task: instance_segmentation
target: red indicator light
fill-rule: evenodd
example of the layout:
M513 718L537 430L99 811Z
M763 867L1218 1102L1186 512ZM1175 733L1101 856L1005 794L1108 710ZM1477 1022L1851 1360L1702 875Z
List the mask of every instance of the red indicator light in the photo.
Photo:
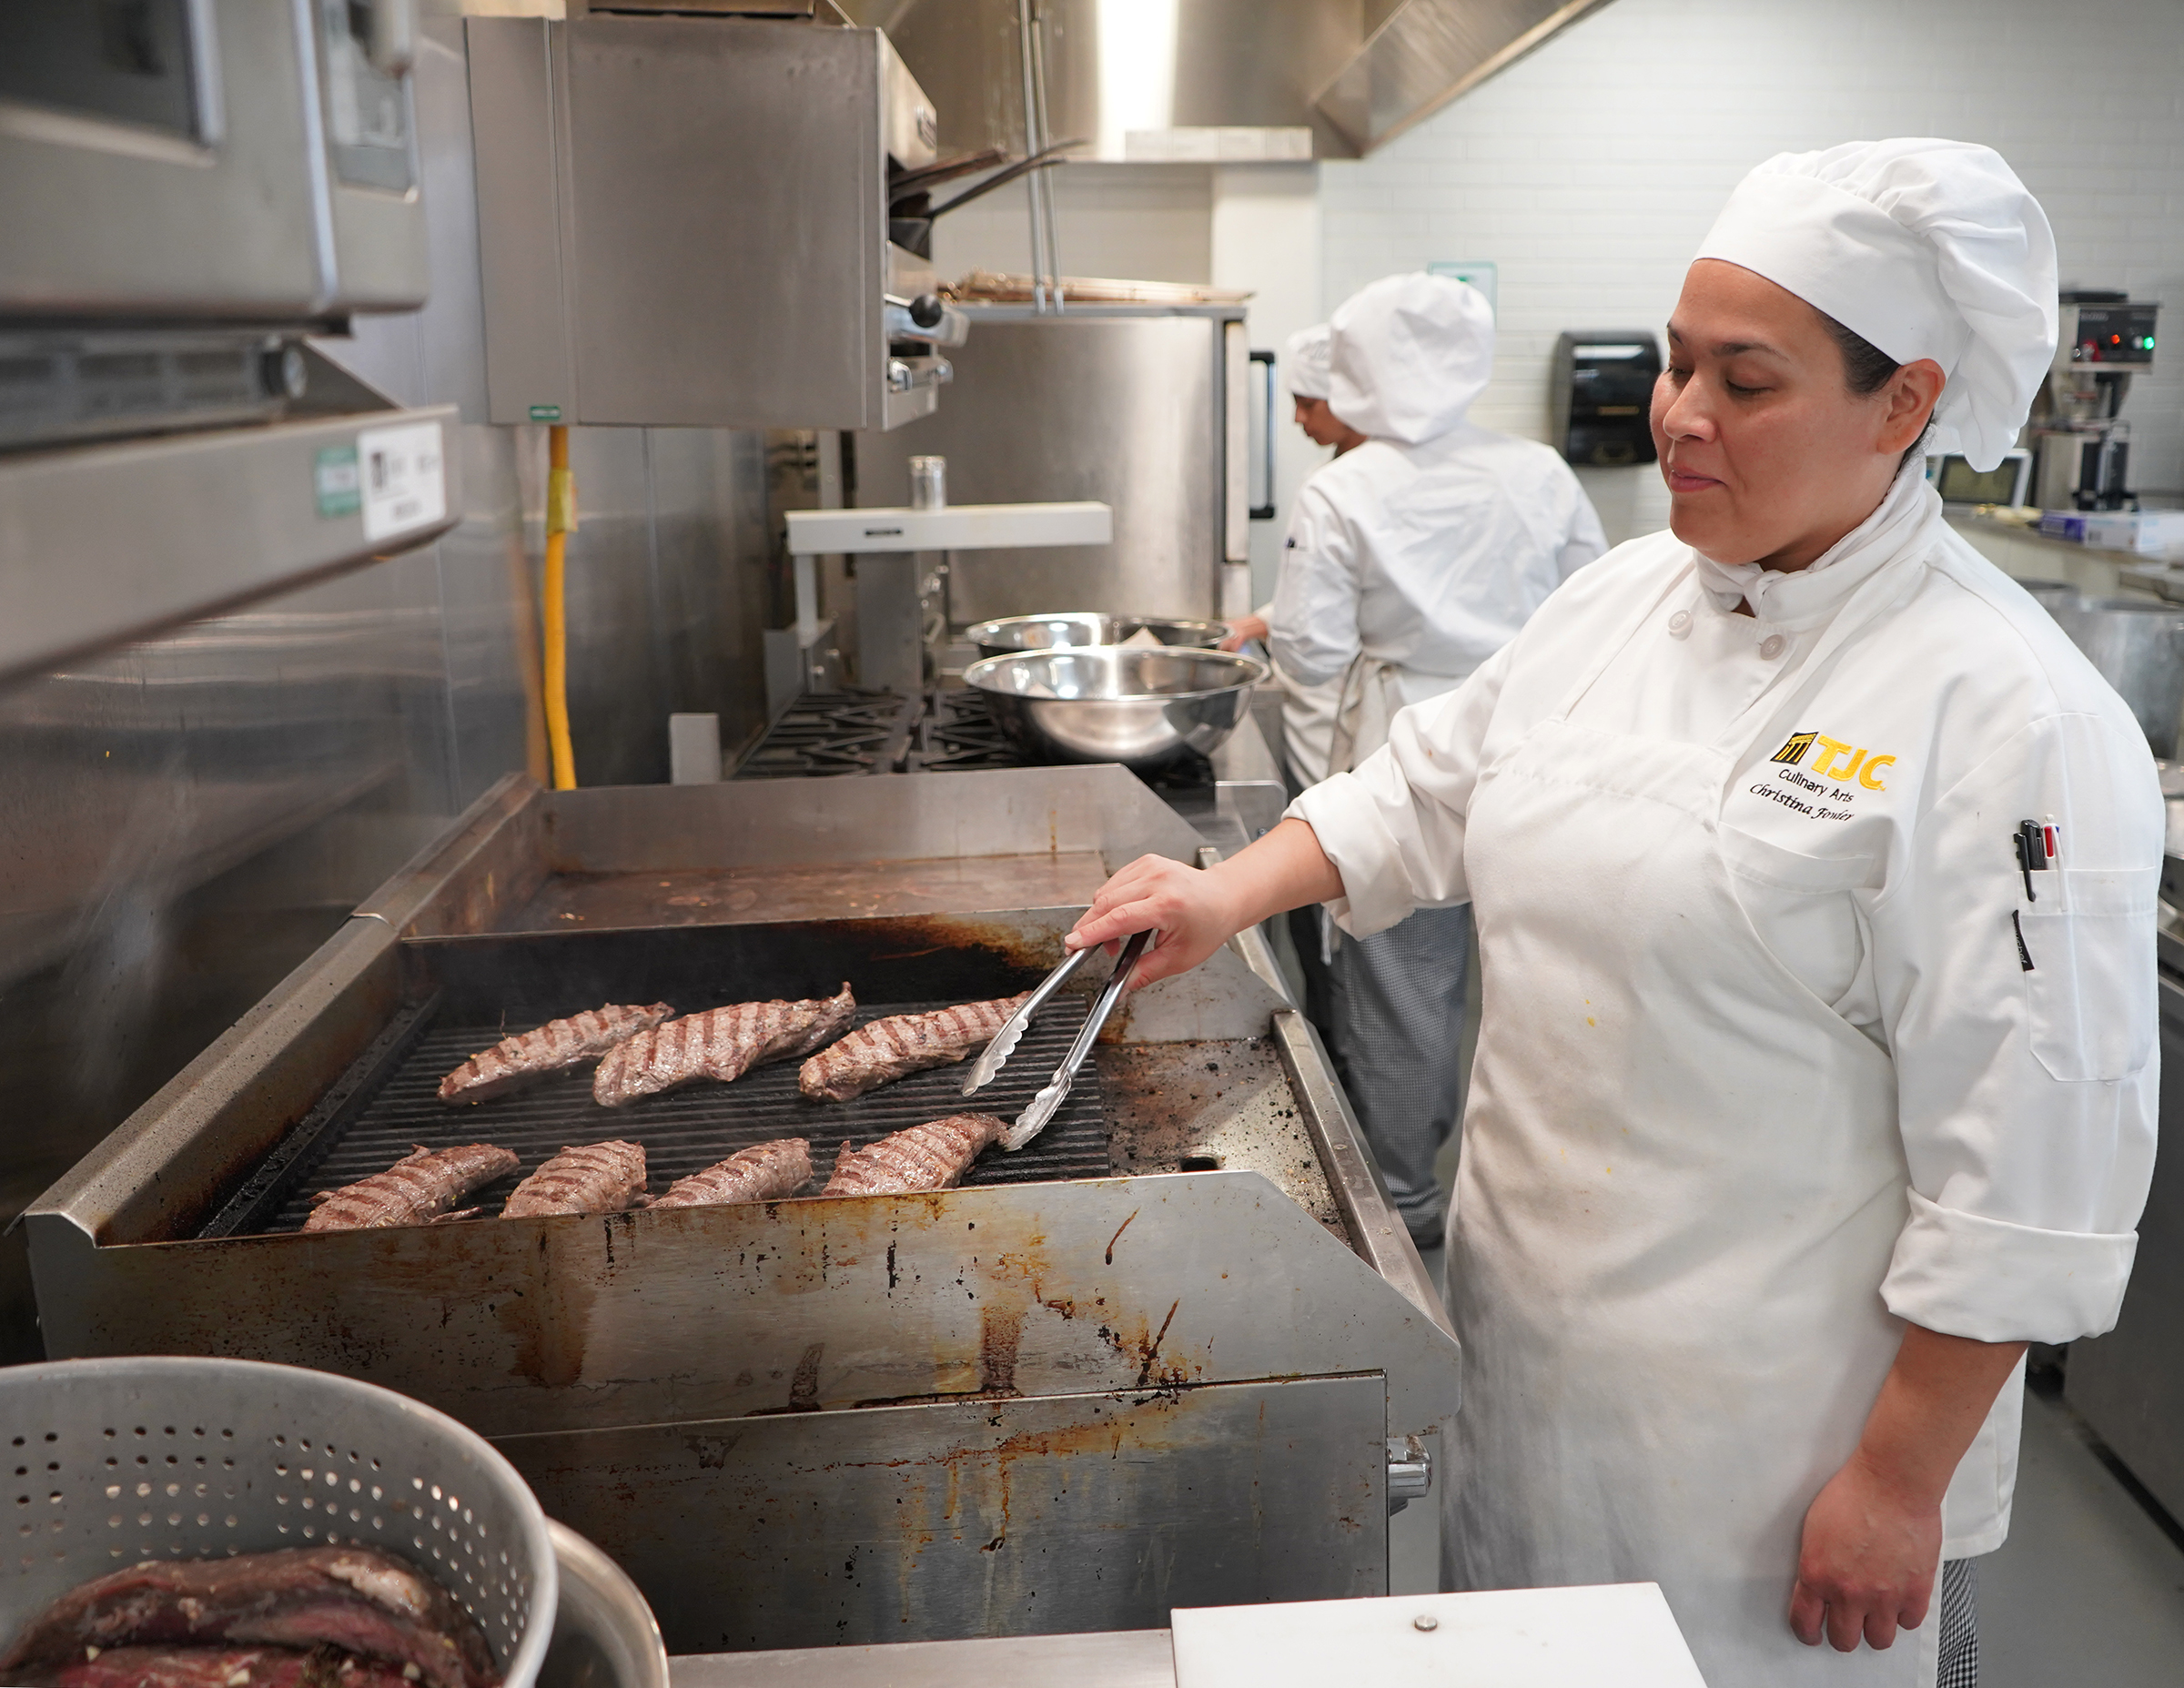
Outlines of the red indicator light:
M2113 345L2121 345L2121 335L2112 335L2109 342Z

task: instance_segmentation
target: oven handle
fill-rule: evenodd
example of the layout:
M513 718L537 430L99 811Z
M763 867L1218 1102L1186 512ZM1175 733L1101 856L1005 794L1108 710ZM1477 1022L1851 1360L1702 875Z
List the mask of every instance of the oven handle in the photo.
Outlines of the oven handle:
M1263 471L1266 502L1249 509L1249 520L1270 521L1276 517L1276 461L1277 394L1276 353L1271 350L1253 349L1249 355L1251 361L1263 366L1262 387L1264 415L1263 449Z

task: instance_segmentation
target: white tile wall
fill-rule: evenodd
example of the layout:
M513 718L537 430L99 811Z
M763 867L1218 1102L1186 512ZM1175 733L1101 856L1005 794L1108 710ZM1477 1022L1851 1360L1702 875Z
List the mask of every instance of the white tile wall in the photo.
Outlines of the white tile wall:
M2134 427L2135 480L2143 490L2184 490L2184 0L1616 0L1369 159L1321 165L1323 298L1330 307L1376 277L1446 258L1497 260L1501 318L1496 378L1472 413L1481 424L1544 439L1548 417L1548 364L1560 329L1659 326L1670 310L1691 253L1742 172L1772 153L1896 134L1937 134L1996 146L2041 199L2057 231L2065 285L2117 286L2167 303L2167 369L2136 383L2125 413ZM1666 506L1654 471L1645 469L1589 474L1612 539L1663 525Z
M1059 262L1065 275L1203 283L1209 280L1213 166L1067 164L1054 171ZM936 222L933 255L939 276L952 280L973 267L1024 274L1030 269L1026 189L1012 183Z

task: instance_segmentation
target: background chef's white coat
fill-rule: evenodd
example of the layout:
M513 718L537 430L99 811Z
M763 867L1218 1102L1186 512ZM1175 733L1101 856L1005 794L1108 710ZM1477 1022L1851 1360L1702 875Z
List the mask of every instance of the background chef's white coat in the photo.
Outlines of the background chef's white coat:
M1355 659L1392 666L1393 707L1423 702L1452 688L1509 641L1562 581L1607 550L1598 518L1568 466L1547 446L1461 423L1419 444L1373 438L1318 470L1300 490L1289 526L1269 622L1271 652L1288 678L1307 686L1340 682ZM1361 735L1360 756L1379 743L1378 733Z

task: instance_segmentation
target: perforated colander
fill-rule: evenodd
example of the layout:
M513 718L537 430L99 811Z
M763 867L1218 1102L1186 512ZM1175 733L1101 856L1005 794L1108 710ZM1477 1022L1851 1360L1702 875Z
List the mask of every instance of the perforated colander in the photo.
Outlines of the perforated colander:
M531 1688L551 1639L559 1592L556 1554L542 1510L516 1471L476 1433L440 1412L376 1386L305 1369L227 1359L133 1357L56 1362L0 1370L0 1445L6 1522L0 1526L0 1646L52 1600L80 1583L146 1560L223 1557L283 1548L356 1544L390 1550L431 1576L479 1622L510 1688Z

